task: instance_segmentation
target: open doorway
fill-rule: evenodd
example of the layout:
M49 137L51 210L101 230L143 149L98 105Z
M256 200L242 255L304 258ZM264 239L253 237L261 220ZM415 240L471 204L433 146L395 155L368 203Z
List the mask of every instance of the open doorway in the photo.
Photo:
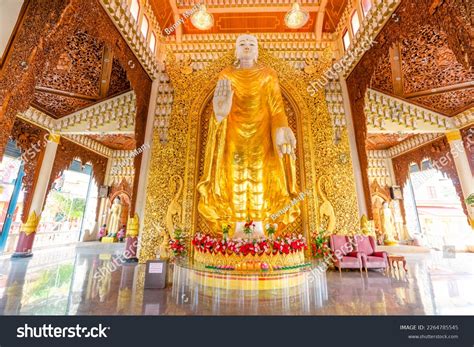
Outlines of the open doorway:
M474 244L474 235L468 223L462 207L461 201L456 192L455 186L450 178L442 172L433 167L431 161L427 159L422 162L421 169L415 163L410 166L409 182L407 184L409 192L405 193L405 196L412 194L412 206L415 208L416 215L406 221L411 223L410 230L418 230L424 241L425 246L436 249L442 250L444 246L452 246L461 251L466 250L467 246ZM407 214L411 208L405 206Z
M68 169L63 171L54 181L48 194L38 227L35 242L35 247L39 247L49 245L62 245L75 242L80 241L84 232L88 228L92 228L95 221L95 217L97 202L97 186L92 177L92 166L89 164L82 164L79 160L74 160Z

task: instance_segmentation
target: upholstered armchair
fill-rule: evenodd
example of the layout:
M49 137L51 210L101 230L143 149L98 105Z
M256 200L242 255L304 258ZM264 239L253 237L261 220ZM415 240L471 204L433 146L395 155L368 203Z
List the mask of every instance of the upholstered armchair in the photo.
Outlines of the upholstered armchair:
M358 269L362 272L363 261L361 253L353 250L353 244L348 236L336 235L330 235L330 245L333 255L334 265L338 268L340 273L342 268L347 268Z
M362 254L363 265L367 273L367 268L377 268L385 270L388 266L388 257L387 252L383 251L376 251L376 246L374 238L370 236L357 235L354 239L354 242L356 246L356 250Z

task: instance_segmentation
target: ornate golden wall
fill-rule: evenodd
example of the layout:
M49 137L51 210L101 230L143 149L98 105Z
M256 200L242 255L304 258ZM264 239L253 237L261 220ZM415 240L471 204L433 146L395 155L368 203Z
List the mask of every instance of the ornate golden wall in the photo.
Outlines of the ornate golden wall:
M179 208L174 208L175 214L174 223L194 234L199 224L195 207L197 199L195 187L199 177L202 148L205 144L206 122L210 114L210 102L219 71L233 62L233 51L209 64L204 70L192 72L183 73L172 55L168 56L167 70L175 91L173 109L170 119L169 142L165 144L160 144L158 132L154 133L154 143L148 181L144 228L141 238L139 257L141 262L155 258L161 239L160 230L164 228L168 207L173 200L178 202ZM307 91L308 82L316 79L330 66L332 53L328 50L323 54L311 75L297 70L260 48L259 61L275 69L278 73L289 117L289 122L295 131L298 143L298 157L299 187L300 191L311 190L311 196L304 199L302 219L297 226L304 235L308 236L310 232L318 230L320 225L324 220L320 218L320 210L325 200L329 201L335 211L336 219L335 232L345 234L354 232L358 225L358 212L353 174L347 132L343 131L341 140L336 146L333 142L333 132L323 90L311 97ZM324 176L323 188L318 190L318 179Z

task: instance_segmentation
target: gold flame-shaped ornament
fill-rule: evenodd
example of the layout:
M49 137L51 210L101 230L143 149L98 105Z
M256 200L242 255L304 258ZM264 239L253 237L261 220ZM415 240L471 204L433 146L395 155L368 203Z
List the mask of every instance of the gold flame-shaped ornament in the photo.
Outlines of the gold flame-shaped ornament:
M29 235L37 231L36 230L36 229L39 223L39 218L36 214L35 211L32 211L28 217L27 222L22 225L20 231L20 232L24 232L27 235Z

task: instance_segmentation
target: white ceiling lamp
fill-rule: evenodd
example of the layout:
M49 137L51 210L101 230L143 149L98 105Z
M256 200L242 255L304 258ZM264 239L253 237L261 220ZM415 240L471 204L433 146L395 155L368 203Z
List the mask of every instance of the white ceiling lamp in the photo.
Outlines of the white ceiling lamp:
M197 29L202 30L206 30L210 29L213 25L214 23L214 19L212 15L207 10L205 5L201 5L199 10L192 15L191 17L191 21L192 23Z
M291 29L298 29L304 26L307 22L309 18L309 16L308 12L301 10L301 9L300 5L296 2L292 4L292 8L285 16L285 22L287 27Z

